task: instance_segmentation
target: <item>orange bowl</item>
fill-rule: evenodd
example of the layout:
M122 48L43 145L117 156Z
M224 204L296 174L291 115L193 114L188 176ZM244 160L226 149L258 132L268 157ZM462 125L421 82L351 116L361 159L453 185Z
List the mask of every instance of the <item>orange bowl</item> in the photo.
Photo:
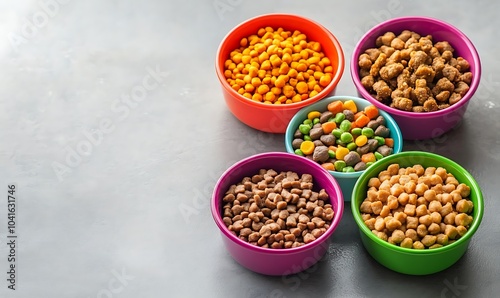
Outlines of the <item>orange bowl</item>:
M301 16L290 14L267 14L252 18L240 24L231 30L223 39L218 49L216 57L216 73L221 84L224 98L229 109L236 118L250 127L261 131L273 133L285 133L288 124L291 119L301 108L334 94L335 89L342 76L345 62L342 48L335 36L327 29L317 22ZM239 48L241 39L257 33L258 29L269 26L276 30L280 27L288 31L298 30L305 34L309 41L319 42L326 57L330 59L333 70L333 77L330 83L324 89L314 96L300 102L288 104L275 105L254 101L243 96L231 88L224 75L224 63L229 58L231 51Z

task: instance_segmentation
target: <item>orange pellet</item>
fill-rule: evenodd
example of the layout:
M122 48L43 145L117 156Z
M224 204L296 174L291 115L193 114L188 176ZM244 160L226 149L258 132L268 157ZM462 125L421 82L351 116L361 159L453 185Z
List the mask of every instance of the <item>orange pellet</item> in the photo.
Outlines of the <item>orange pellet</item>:
M372 152L364 154L361 156L361 160L366 163L370 162L374 162L376 161L376 157L375 157L374 153L370 153Z
M333 163L329 162L321 164L322 167L327 170L331 171L335 171L335 168Z
M370 120L371 119L367 117L367 116L363 114L364 115L362 115L357 119L355 121L357 127L363 127L367 125Z
M337 128L336 122L330 121L322 124L322 128L324 133L327 134L331 133L333 130L333 129Z
M320 42L309 41L306 35L297 30L293 31L287 31L282 28L275 29L270 26L258 29L255 33L240 39L238 48L234 49L224 63L224 77L234 90L241 94L254 100L266 103L275 103L288 104L303 101L315 96L331 83L333 79L333 69L331 61L324 55Z
M367 106L364 110L366 116L370 119L374 119L379 115L379 111L378 110L375 106L371 105L372 106Z
M334 101L330 103L329 103L327 107L328 110L335 115L336 114L342 112L344 110L343 103L340 101Z

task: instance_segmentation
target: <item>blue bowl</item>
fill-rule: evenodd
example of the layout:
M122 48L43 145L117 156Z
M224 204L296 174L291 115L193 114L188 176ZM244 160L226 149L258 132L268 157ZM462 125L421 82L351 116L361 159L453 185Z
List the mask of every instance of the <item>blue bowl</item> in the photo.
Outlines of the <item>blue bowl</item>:
M343 102L349 100L353 100L358 108L358 110L362 110L367 106L373 105L368 101L359 97L345 96L332 96L323 99L298 111L290 121L285 132L285 143L286 151L290 153L294 153L294 150L292 146L293 136L296 130L303 121L307 118L307 114L312 111L317 111L322 112L326 111L329 103L339 100ZM352 191L356 182L364 171L352 172L348 173L333 171L328 171L337 181L342 189L344 200L349 202L351 199ZM402 135L399 127L393 118L387 113L380 109L379 110L379 115L382 115L386 121L386 127L390 129L390 136L394 141L393 154L398 153L402 151L403 143Z

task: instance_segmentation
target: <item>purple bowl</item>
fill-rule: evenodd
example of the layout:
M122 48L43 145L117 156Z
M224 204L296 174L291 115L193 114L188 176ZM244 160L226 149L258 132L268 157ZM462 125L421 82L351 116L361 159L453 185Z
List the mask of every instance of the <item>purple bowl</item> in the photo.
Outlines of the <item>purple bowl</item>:
M224 172L216 183L211 202L211 213L216 224L221 232L224 245L232 257L243 266L255 272L267 275L289 275L305 270L318 262L327 251L329 244L329 239L339 224L343 214L344 202L340 187L333 177L317 163L293 154L281 152L269 152L251 156L236 163ZM300 175L305 173L312 174L316 192L323 187L328 194L335 213L329 228L324 234L312 242L296 248L276 249L257 247L246 242L231 234L222 220L222 199L230 185L239 183L246 176L251 176L257 173L262 168L279 171L294 171Z
M479 56L474 46L464 33L453 26L442 21L428 17L414 16L408 16L387 20L377 25L368 31L360 40L354 49L350 63L351 76L360 97L363 97L381 109L389 113L397 122L402 132L403 139L410 140L419 140L433 138L440 136L450 130L461 121L466 110L470 100L479 86L481 75L481 65ZM397 35L404 30L409 30L414 31L422 35L433 35L433 42L442 41L448 41L455 50L454 57L461 56L469 62L473 78L469 90L459 102L445 109L433 112L419 113L403 111L388 106L380 102L369 93L363 86L360 79L358 61L359 57L366 49L374 47L376 38L386 32L391 31Z

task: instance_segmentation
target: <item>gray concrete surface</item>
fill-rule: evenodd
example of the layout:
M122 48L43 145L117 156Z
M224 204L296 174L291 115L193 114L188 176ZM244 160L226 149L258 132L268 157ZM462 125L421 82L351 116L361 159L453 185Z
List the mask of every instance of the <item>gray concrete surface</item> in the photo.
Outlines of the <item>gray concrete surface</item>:
M499 224L500 202L498 198L500 103L497 94L500 82L498 1L297 1L293 0L269 1L214 0L206 1L101 1L64 0L17 1L0 2L0 189L4 190L0 204L0 297L406 297L498 297L500 290ZM209 199L216 180L229 165L251 154L268 151L285 151L283 135L272 135L256 131L237 121L226 108L214 69L215 53L221 39L231 28L250 17L269 12L295 13L312 18L323 24L336 35L344 48L347 62L355 44L363 32L379 21L402 15L424 15L439 18L460 28L476 45L483 63L483 77L462 124L439 140L424 142L406 142L403 148L436 152L459 162L475 176L484 192L486 210L482 224L464 257L452 267L434 275L419 277L402 275L386 269L373 260L363 248L348 205L340 226L332 238L328 254L311 272L289 277L268 277L250 272L233 261L225 250L209 211ZM16 185L16 263L7 260L10 253L7 211L8 185ZM336 95L356 95L347 66ZM10 264L15 264L16 290L8 289Z

